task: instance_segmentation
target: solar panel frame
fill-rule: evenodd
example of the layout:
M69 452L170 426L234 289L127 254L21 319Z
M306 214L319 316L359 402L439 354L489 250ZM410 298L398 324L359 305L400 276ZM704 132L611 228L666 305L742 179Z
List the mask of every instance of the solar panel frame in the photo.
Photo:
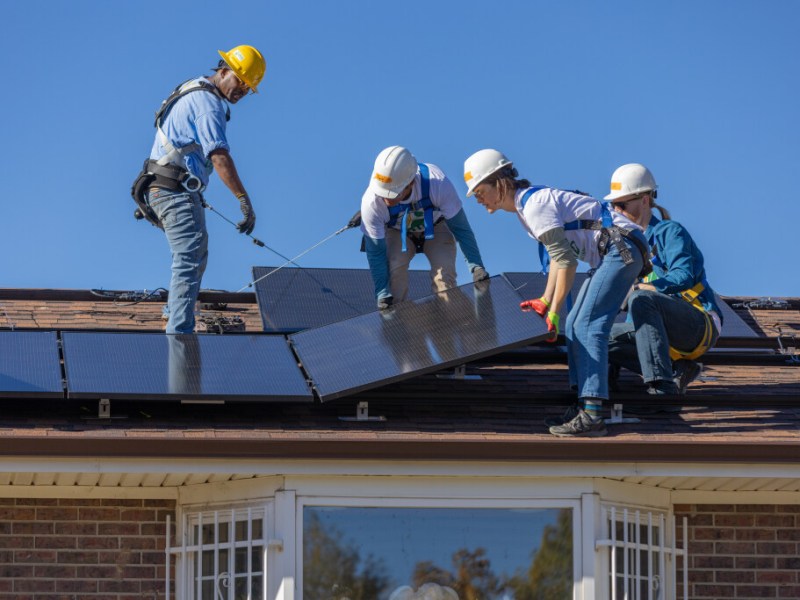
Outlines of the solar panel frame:
M289 339L321 401L325 402L429 373L443 370L545 339L548 333L543 320L537 315L520 311L518 295L504 278L497 276L482 284L469 284L417 300L400 303L388 312L378 311L291 335Z
M57 335L56 331L1 331L0 336L0 398L64 398L64 389Z
M64 332L62 336L66 373L68 398L83 399L182 400L242 402L313 402L313 395L284 336L250 335L171 335L155 333Z
M322 326L374 311L376 306L372 277L369 269L307 268L285 268L275 271L276 267L257 267L253 268L256 297L262 321L263 331L273 333L290 333ZM432 294L430 270L409 270L409 288L408 299L414 300Z

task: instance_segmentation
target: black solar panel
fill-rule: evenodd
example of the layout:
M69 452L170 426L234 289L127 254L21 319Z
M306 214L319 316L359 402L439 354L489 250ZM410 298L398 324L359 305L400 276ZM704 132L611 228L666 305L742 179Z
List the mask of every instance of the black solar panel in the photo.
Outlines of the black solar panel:
M51 331L35 332L2 331L0 335L0 397L21 397L62 398L64 393L56 333Z
M369 269L283 268L255 284L255 291L265 332L291 333L332 323L374 311L376 307L373 283ZM417 299L431 294L430 271L410 270L409 275L409 299ZM254 281L273 271L275 267L253 267Z
M518 295L503 277L495 277L483 284L462 286L437 295L400 304L388 312L377 311L337 323L295 334L289 337L320 398L326 401L430 372L458 365L515 347L543 340L547 332L543 321L537 314L520 312Z
M513 272L507 272L502 274L524 299L539 298L544 292L547 276L541 273ZM721 337L758 337L758 335L737 313L718 297L718 302L723 319L723 325ZM566 309L571 308L572 302L576 298L581 286L587 277L587 273L577 273L571 293L572 301L568 298ZM622 312L616 318L616 322L624 322L627 313ZM561 310L562 325L568 310Z
M72 398L97 398L262 401L312 402L313 396L284 337L280 336L234 335L178 335L127 333L91 333L75 332L62 335L68 394Z

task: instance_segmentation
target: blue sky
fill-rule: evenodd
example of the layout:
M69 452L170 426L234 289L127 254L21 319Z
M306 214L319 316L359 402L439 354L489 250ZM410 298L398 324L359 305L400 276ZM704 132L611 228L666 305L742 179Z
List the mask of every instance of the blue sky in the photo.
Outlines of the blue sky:
M464 195L463 160L475 150L493 146L514 160L522 175L538 183L605 195L612 170L627 161L649 165L659 183L659 200L690 230L704 253L710 282L723 295L800 296L796 250L800 209L795 193L800 167L799 83L800 3L793 0L680 0L668 2L511 0L495 4L470 0L383 2L365 0L256 2L32 1L4 3L0 42L6 61L2 162L4 200L0 287L142 289L168 287L170 258L162 232L133 219L129 187L153 143L152 113L177 83L210 70L220 50L246 42L261 49L269 67L260 93L234 105L228 131L233 156L259 216L255 235L288 257L296 255L345 224L358 207L375 156L384 146L407 146L419 160L440 165ZM536 248L511 213L486 214L471 198L464 202L490 273L539 270ZM237 290L251 280L251 266L280 264L280 259L252 244L215 215L209 213L210 257L203 288ZM315 267L367 267L357 232L349 230L306 256L300 264ZM238 220L238 204L215 176L205 196L217 209ZM460 281L468 281L459 258ZM411 266L425 267L421 256Z

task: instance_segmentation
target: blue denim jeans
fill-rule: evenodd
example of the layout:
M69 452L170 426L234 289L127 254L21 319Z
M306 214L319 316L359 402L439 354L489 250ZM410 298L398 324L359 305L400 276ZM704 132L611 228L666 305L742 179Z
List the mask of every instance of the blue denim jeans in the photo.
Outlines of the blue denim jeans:
M207 261L208 253L208 237L205 221L205 214L199 194L160 190L148 192L148 202L162 223L172 254L172 274L168 299L169 319L166 332L172 334L179 333L193 333L195 324L194 311Z
M628 306L630 322L613 324L609 343L609 358L610 362L642 375L645 383L673 379L673 364L669 354L669 346L687 352L695 349L702 340L706 327L704 314L684 300L655 291L639 290L630 295ZM712 344L719 335L715 328Z
M630 288L642 269L643 259L641 253L633 243L624 238L623 243L628 244L634 261L626 266L613 243L599 266L590 275L582 286L575 303L568 316L564 332L567 343L570 385L577 385L579 398L594 398L603 400L608 398L608 341L613 322ZM641 241L646 243L642 234Z

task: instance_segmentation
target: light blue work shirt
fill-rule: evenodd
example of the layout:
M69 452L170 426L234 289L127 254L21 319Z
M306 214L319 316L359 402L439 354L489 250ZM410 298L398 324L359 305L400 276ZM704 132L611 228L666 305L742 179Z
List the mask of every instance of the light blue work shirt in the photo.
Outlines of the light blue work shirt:
M205 187L213 168L208 154L217 149L230 150L226 136L226 121L227 107L225 101L210 91L193 91L175 101L162 121L161 128L168 139L177 149L194 143L203 148L190 153L184 157L184 165L190 173L198 177ZM151 160L157 160L167 153L160 142L160 136L157 132L150 156ZM207 78L199 78L191 81L205 80L210 83Z

